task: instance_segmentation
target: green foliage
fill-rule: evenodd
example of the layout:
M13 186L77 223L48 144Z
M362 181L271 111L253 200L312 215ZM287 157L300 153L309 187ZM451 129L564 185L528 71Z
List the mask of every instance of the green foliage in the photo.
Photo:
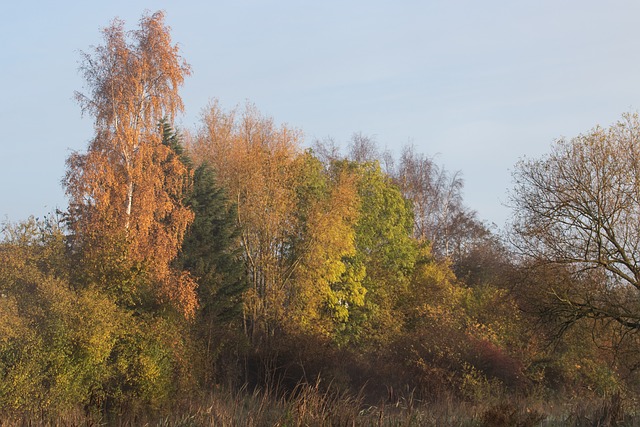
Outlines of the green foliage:
M159 123L160 130L162 134L162 143L170 148L179 157L181 162L186 166L190 168L193 166L193 162L186 152L184 148L181 135L170 123L168 119L165 116Z
M129 318L128 326L118 336L108 362L113 373L105 386L105 391L110 400L110 405L132 409L148 406L155 408L167 405L177 391L187 391L191 378L187 360L190 356L183 342L185 331L180 329L176 324L161 317L143 316L139 318Z
M297 233L289 235L290 262L293 267L292 281L294 291L288 301L290 328L335 339L349 319L353 308L363 305L366 291L363 286L364 268L353 264L353 258L356 254L355 239L355 226L359 213L360 202L355 181L352 175L338 169L328 171L317 158L307 151L299 160L300 182L296 189L297 201Z
M236 222L237 214L235 205L228 202L224 190L217 186L214 171L208 164L204 163L195 170L191 191L187 197L186 204L191 208L195 215L194 221L186 233L181 252L176 261L179 269L188 271L196 280L198 284L197 290L200 304L194 329L198 341L201 365L195 368L200 369L202 382L208 384L214 381L213 377L220 359L232 352L235 344L243 339L239 331L239 322L243 307L242 295L248 288L245 266L241 258L242 251L239 241L239 230Z
M416 262L418 244L412 239L413 215L410 204L402 195L399 190L381 170L378 162L358 164L343 163L336 166L347 169L356 176L359 197L361 201L358 219L355 229L355 239L356 253L348 260L349 269L343 276L342 283L345 287L362 277L362 285L366 290L365 303L362 307L356 307L351 321L345 330L348 340L381 342L401 329L402 323L398 321L394 312L408 296L409 280Z
M0 408L2 414L66 413L78 408L115 413L165 412L184 396L221 384L273 385L285 399L277 420L324 420L329 415L320 390L295 388L302 381L319 378L331 383L338 394L360 389L372 400L389 393L392 399L414 397L428 401L453 398L473 402L501 400L506 394L526 395L534 390L540 395L605 396L625 389L622 373L632 379L637 360L635 341L623 337L625 332L607 323L570 328L554 348L546 346L551 324L539 334L526 323L534 320L531 301L542 301L540 292L527 291L532 283L561 282L564 276L555 270L536 276L522 275L496 240L486 238L491 247L477 246L455 262L433 255L429 245L412 237L412 207L377 164L335 161L325 166L309 152L296 157L289 166L296 173L295 202L285 230L276 241L283 281L270 320L275 320L264 341L252 341L244 335L242 317L247 281L236 208L218 185L213 170L205 163L196 169L183 202L195 214L173 268L186 271L198 284L199 309L191 322L154 299L156 282L146 273L148 265L129 259L125 235L107 235L100 241L108 250L67 246L70 236L52 219L4 225L0 254ZM165 143L188 164L178 136L164 123ZM506 420L529 422L529 416L507 407L490 407ZM608 338L618 354L591 344L591 334ZM306 413L307 398L317 399L319 413ZM81 260L79 273L75 273L75 260Z
M640 391L637 281L638 218L637 115L631 115L608 131L600 129L571 141L559 141L550 157L521 163L516 175L519 237L516 242L538 261L534 270L517 258L461 202L462 180L434 166L433 161L406 149L394 179L381 169L373 140L355 134L350 160L341 159L333 149L323 151L324 161L299 147L301 132L276 124L249 105L239 120L214 105L204 119L205 130L188 151L164 114L181 109L177 88L189 70L172 46L161 13L143 18L140 31L130 34L158 42L120 47L136 56L128 63L112 43L128 39L119 20L105 32L107 47L100 47L83 62L92 97L81 97L84 108L96 115L96 135L87 154L72 154L65 183L71 201L64 229L58 217L3 224L0 245L0 418L53 425L57 416L74 413L132 417L134 423L301 425L461 425L460 417L433 418L430 411L416 410L418 402L474 403L475 412L464 420L470 425L536 425L543 415L506 397L605 399L591 418L612 424L621 418L623 400ZM147 82L152 87L166 77L176 83L152 96L130 88L145 83L142 64L162 73L163 63L172 73ZM211 394L214 400L191 416L193 397ZM222 395L222 383L235 387L234 394ZM119 91L104 90L116 81ZM111 60L123 66L106 69ZM384 165L394 174L392 161Z
M187 199L187 204L195 214L195 218L184 239L182 250L177 262L183 268L189 271L197 280L201 309L205 317L213 317L223 321L232 319L241 313L242 305L241 295L247 288L248 284L245 278L244 265L241 260L241 249L239 243L239 231L236 224L236 207L228 202L223 190L216 185L214 172L208 164L202 164L196 169L193 179L193 187Z
M42 411L53 414L68 411L80 405L90 408L110 407L114 405L159 405L168 401L174 391L189 389L190 378L188 333L174 321L158 316L141 316L120 307L108 291L89 285L76 289L71 287L64 274L58 278L58 260L63 259L65 247L59 243L59 229L48 227L42 222L32 219L17 225L5 224L5 238L0 245L0 314L0 406L0 411L31 413Z
M49 268L51 257L58 258L61 254L53 255L62 247L49 243L58 241L53 236L34 232L38 223L31 220L13 228L8 239L2 243L0 255L1 265L8 266L12 274L0 275L0 287L3 291L3 296L0 300L3 312L0 342L0 374L4 379L0 386L0 407L24 411L68 409L78 404L87 404L94 399L100 399L102 384L109 375L106 363L114 344L120 325L115 304L105 295L91 288L74 291L66 280L55 276L55 268Z

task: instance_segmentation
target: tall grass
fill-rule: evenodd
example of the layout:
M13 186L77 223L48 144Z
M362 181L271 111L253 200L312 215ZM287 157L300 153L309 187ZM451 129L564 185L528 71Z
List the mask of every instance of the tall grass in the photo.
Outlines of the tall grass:
M105 426L128 427L146 426L169 427L214 427L312 426L379 427L404 426L508 427L561 426L577 427L586 426L640 426L640 419L634 401L617 395L597 400L548 403L507 400L481 403L458 402L451 399L428 403L414 401L404 396L394 401L374 405L366 404L362 394L352 395L330 387L322 387L319 381L313 384L301 383L290 393L279 394L273 389L258 389L250 391L245 388L234 391L219 389L174 409L170 412L160 413L149 410L141 414L106 417L77 410L63 415L52 417L41 414L26 414L10 417L0 417L0 427L45 426Z

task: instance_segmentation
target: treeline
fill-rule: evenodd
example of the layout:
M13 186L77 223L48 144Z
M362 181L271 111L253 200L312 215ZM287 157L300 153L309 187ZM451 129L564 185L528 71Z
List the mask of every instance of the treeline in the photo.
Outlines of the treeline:
M95 119L95 135L85 152L70 155L63 184L69 199L69 209L47 218L3 225L0 255L0 415L7 417L58 415L75 411L116 416L150 411L165 411L217 390L267 390L275 397L299 397L301 384L361 398L360 402L439 401L478 402L515 396L524 399L568 399L633 393L637 388L637 277L638 221L636 163L630 160L624 176L612 173L617 154L595 144L606 131L563 142L551 157L518 165L513 201L517 213L508 245L462 203L462 179L408 145L398 158L378 150L373 140L356 133L344 155L330 139L304 149L301 131L274 122L250 104L227 112L214 101L204 110L200 128L180 134L171 123L183 107L178 90L190 70L171 41L162 12L143 16L136 31L126 31L120 20L103 30L104 44L83 55L82 69L87 82L86 93L76 95L84 111ZM631 115L625 129L633 136L640 127ZM631 138L615 126L607 138ZM603 196L613 187L619 197ZM583 193L570 184L583 184Z

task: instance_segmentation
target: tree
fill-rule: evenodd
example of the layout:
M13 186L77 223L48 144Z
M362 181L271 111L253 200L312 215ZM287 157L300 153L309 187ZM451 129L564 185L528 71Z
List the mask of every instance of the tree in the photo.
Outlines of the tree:
M356 175L342 167L331 167L331 160L325 166L310 152L302 152L299 147L300 133L285 126L276 127L271 118L261 116L251 104L236 118L236 112L224 113L215 102L205 112L203 129L190 150L197 161L208 161L213 165L218 179L233 203L237 205L237 221L241 231L241 244L251 286L245 296L247 331L255 341L278 331L309 333L331 338L348 318L351 308L363 303L364 289L360 283L363 271L359 263L355 268L347 259L355 254L355 225L359 212Z
M414 226L414 234L419 240L431 242L434 253L441 256L450 256L455 252L454 241L462 239L464 234L463 225L476 222L473 212L467 212L462 203L462 195L463 181L459 172L451 174L445 169L439 166L430 158L415 152L414 146L405 146L402 152L398 167L394 174L395 181L406 198L412 201L415 221Z
M551 153L539 159L527 159L519 163L514 174L515 186L511 197L514 209L514 243L523 255L535 265L554 269L563 274L551 281L548 291L553 297L551 308L554 316L561 316L567 326L580 319L589 319L616 324L627 331L640 329L640 312L638 305L640 292L640 122L637 114L628 114L608 129L597 127L588 133L569 140L559 139L553 146Z
M187 205L193 210L195 217L185 236L181 253L175 262L178 267L188 271L198 283L198 296L200 305L197 316L196 333L202 349L201 353L204 361L204 369L202 377L205 383L211 383L222 348L227 346L230 342L239 342L238 337L241 333L240 323L243 306L242 294L247 290L246 272L240 244L240 231L236 223L237 215L236 206L228 201L223 189L217 185L214 172L209 163L203 163L195 170L192 189L186 201Z
M406 297L409 285L409 279L415 265L418 246L416 241L412 239L413 215L410 202L405 199L389 177L383 173L378 162L356 163L344 161L341 166L355 175L357 184L357 193L360 200L360 210L355 230L356 254L347 260L349 267L343 276L345 285L353 280L353 276L364 275L361 279L361 285L367 291L363 307L354 307L347 333L352 335L349 339L360 340L382 340L389 337L401 327L402 321L396 318L394 312Z
M289 315L295 328L328 337L334 338L349 320L352 309L363 305L366 291L362 285L363 269L355 270L350 261L356 254L355 239L355 226L359 217L360 199L357 193L357 176L334 163L329 169L324 169L321 161L308 152L300 158L302 165L301 181L297 188L297 233L291 236L291 261L296 267L292 275L293 288L288 306Z
M349 152L348 158L357 163L373 162L378 160L379 155L376 141L373 139L359 132L353 134L348 148Z
M204 113L202 129L196 141L190 148L197 162L206 161L213 166L219 181L231 201L237 205L237 223L241 230L241 244L250 287L245 296L245 308L248 334L255 340L274 334L285 315L284 311L287 295L291 288L291 277L295 264L291 263L288 241L295 229L296 190L300 178L299 145L301 134L297 130L275 124L272 118L262 116L253 105L247 105L238 119L235 112L224 113L215 102Z
M74 290L67 281L66 266L59 261L66 256L64 235L52 217L42 221L31 219L18 224L4 224L0 236L0 377L0 411L14 410L18 412L47 413L68 410L79 404L88 405L99 404L105 393L104 386L110 379L108 360L123 324L114 302L98 290L89 288Z
M340 147L334 139L330 137L327 137L323 139L315 139L312 144L312 151L314 156L324 165L328 168L332 162L338 160L342 157L340 153Z
M94 116L95 137L90 143L86 153L73 153L67 161L68 170L64 182L69 199L69 224L85 275L84 279L110 289L117 294L121 304L132 306L154 303L169 303L186 315L192 315L197 305L194 282L186 273L172 270L170 265L180 249L185 232L194 215L182 202L190 171L169 146L164 144L158 125L165 117L171 121L183 106L178 90L190 70L171 41L171 37L162 12L142 16L137 30L125 33L123 21L116 20L103 31L104 44L83 55L81 69L86 79L88 94L75 94L84 112Z
M174 155L179 157L180 161L189 169L193 169L193 162L184 149L182 134L178 130L173 128L173 127L166 117L161 119L159 125L162 136L162 143L173 151ZM170 156L171 159L174 156Z

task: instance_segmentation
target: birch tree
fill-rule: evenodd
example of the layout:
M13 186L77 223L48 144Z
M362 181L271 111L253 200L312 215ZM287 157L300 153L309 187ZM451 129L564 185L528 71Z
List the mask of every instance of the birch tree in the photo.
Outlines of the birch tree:
M150 290L158 303L170 302L186 314L192 314L196 306L195 283L188 275L171 269L170 262L177 255L186 229L194 215L181 203L189 171L170 147L162 143L162 131L158 126L165 116L169 122L184 108L178 91L190 69L171 40L169 27L165 25L163 12L142 16L137 30L125 31L124 22L117 19L103 31L103 43L82 54L81 70L86 82L86 92L75 94L83 113L93 116L95 133L86 153L73 153L67 161L68 170L64 182L69 200L69 218L76 244L83 256L83 263L91 273L89 279L114 290L125 304L138 304L133 297L141 281L131 278L132 273L153 283ZM122 273L119 278L113 278L117 272Z

